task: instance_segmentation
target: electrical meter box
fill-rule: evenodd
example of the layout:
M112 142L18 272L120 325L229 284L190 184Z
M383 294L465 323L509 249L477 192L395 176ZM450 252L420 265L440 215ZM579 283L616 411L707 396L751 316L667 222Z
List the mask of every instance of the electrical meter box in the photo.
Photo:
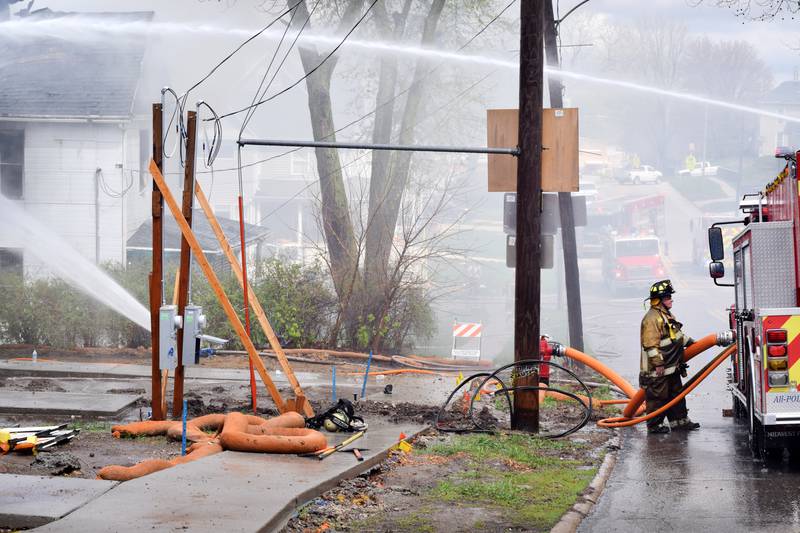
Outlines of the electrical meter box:
M159 311L159 366L161 370L171 370L176 368L177 364L177 333L178 325L177 306L173 305L167 305L161 307Z
M200 341L199 337L205 324L205 315L202 314L202 307L193 305L187 305L184 310L183 321L183 340L182 361L184 366L195 365L199 363L199 345Z

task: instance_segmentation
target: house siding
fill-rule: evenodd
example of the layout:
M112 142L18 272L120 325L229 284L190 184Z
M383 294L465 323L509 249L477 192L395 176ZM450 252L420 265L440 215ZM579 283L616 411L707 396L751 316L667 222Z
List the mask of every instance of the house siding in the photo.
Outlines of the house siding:
M24 178L22 203L27 211L63 238L80 253L91 261L96 259L96 240L99 236L99 261L125 262L124 244L127 236L126 209L124 198L114 197L129 184L131 177L129 170L126 143L130 138L137 139L135 135L125 135L125 128L119 124L75 123L51 123L41 122L19 123L0 122L0 128L25 128ZM47 270L27 253L25 260L25 271L35 274ZM0 232L0 248L14 245L13 230ZM109 195L101 186L96 196L96 174L100 168L103 182L113 191ZM99 235L95 230L95 197L99 207Z

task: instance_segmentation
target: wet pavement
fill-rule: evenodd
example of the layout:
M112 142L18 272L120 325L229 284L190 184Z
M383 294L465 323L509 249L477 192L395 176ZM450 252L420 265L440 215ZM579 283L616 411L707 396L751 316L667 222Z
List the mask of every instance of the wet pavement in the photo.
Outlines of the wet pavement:
M724 363L688 397L689 416L703 425L699 431L648 436L642 426L622 430L622 445L617 464L597 504L578 528L582 532L637 531L724 531L728 533L750 531L800 531L800 462L785 458L781 463L766 463L754 460L750 451L746 426L722 415L722 410L731 408L731 395L727 388L726 372L731 365ZM598 275L592 265L582 265L587 349L636 386L639 361L639 324L644 312L644 294L631 294L618 298L603 298ZM726 307L733 302L732 289L716 287L699 266L676 262L668 274L677 290L673 312L684 325L684 331L695 338L727 328ZM691 210L674 198L668 200L668 217L691 217ZM722 348L712 348L691 362L690 375L707 363ZM673 239L670 252L677 258L687 258L689 241Z

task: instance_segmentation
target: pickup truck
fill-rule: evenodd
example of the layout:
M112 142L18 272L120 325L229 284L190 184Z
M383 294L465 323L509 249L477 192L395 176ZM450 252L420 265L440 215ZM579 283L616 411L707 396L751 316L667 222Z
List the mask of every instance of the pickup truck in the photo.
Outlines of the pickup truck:
M718 166L712 166L707 160L702 162L698 162L697 166L693 169L683 169L678 172L678 176L689 176L693 177L710 176L716 176L719 168Z
M634 184L653 183L659 183L662 177L662 173L659 171L648 165L642 165L641 167L629 171L627 177L626 181Z

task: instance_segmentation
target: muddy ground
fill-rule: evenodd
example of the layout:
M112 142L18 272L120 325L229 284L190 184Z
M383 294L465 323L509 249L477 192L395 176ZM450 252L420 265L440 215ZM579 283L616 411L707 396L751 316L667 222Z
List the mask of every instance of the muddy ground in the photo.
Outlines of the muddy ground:
M425 448L451 442L451 434L433 430L416 442L411 453L395 453L371 472L348 481L304 506L286 528L287 532L336 530L349 531L474 531L540 530L539 526L522 525L509 510L486 504L445 501L433 497L440 481L469 469L475 460L461 454L446 456L424 453ZM116 420L92 420L38 417L0 416L0 426L66 424L80 429L80 434L71 441L35 456L12 453L0 458L0 473L95 478L98 469L113 464L128 466L152 458L170 459L180 454L180 443L157 437L118 439L111 435L112 424L147 419L149 408L146 398L150 383L145 379L93 380L80 378L0 377L0 386L7 390L64 392L93 391L102 394L139 394L143 397L134 408ZM378 417L395 422L411 421L435 426L441 403L455 384L454 377L415 376L376 381L378 393L356 403L356 412L368 422ZM249 412L249 384L242 382L214 382L192 381L185 393L189 417L234 411ZM459 393L441 417L440 424L447 429L474 429L476 420L480 427L508 431L508 411L504 399L485 394L474 404L475 420L466 415L469 406ZM597 428L593 422L602 416L596 412L585 428L563 439L577 445L561 457L588 471L598 466L606 451L611 432ZM50 350L38 348L39 359L76 362L149 364L151 354L143 350ZM582 421L583 411L576 406L548 400L541 408L541 430L543 434L559 433ZM307 394L317 414L331 406L331 387L306 387ZM247 364L245 357L220 356L203 361L203 367L244 368ZM529 474L530 468L512 460L496 461L489 465L497 472ZM329 376L330 366L292 362L295 371ZM28 347L0 347L0 360L24 356ZM363 364L339 361L337 367L343 377L348 372L363 372ZM261 400L258 411L263 417L278 414L269 400ZM381 394L380 389L394 382L394 395ZM269 370L278 368L275 359L264 359ZM284 383L280 388L284 397L291 397L290 391ZM577 491L569 500L581 499ZM420 395L414 393L415 386L420 388Z

